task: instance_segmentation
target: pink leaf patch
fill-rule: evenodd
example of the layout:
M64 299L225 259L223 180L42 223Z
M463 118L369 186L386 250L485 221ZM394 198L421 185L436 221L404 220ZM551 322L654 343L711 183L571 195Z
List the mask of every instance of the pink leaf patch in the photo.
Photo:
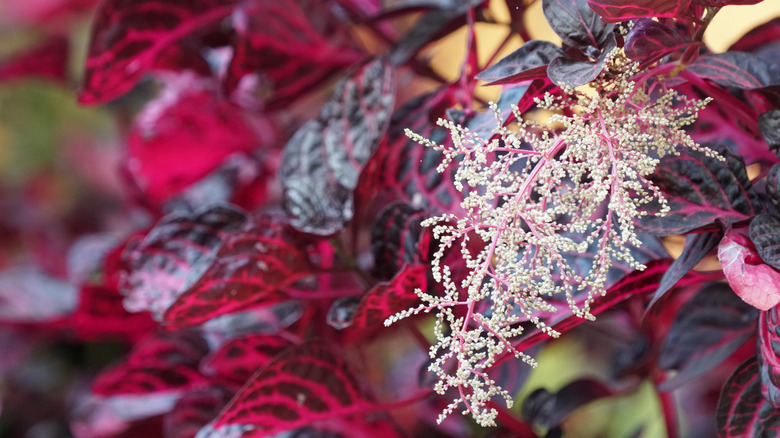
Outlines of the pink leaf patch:
M311 268L307 257L296 245L287 240L280 218L262 217L242 230L234 233L223 243L211 264L200 279L179 297L168 309L163 318L169 329L177 329L201 324L215 317L248 309L261 304L273 304L286 298L285 288L310 274Z
M359 385L341 357L324 344L311 343L299 347L273 362L242 389L215 421L214 428L243 425L251 426L252 430L243 436L270 436L276 433L306 426L316 421L369 411L375 406Z
M71 317L74 330L81 339L89 341L108 340L127 340L134 341L157 326L148 312L130 313L124 308L122 302L124 297L115 289L102 286L87 285L81 288L79 306Z
M163 425L166 438L194 438L200 429L210 422L227 404L233 396L233 392L224 387L216 385L210 385L193 390L179 399L172 411L165 415Z
M724 386L718 403L716 420L720 438L728 438L763 437L776 436L780 431L780 411L762 397L758 366L755 357L751 357L740 365L734 372Z
M425 265L405 266L393 279L388 282L380 284L370 290L359 304L354 314L352 327L360 329L377 327L384 323L385 319L398 312L408 309L419 302L419 298L415 293L415 289L427 290L427 274L429 267Z
M780 303L780 273L762 262L753 245L747 238L738 234L731 228L723 238L718 248L718 258L723 266L723 271L729 284L737 295L749 304L761 310L768 310Z
M198 364L208 351L208 346L202 338L191 332L178 332L170 334L161 334L141 341L124 361L104 371L93 381L92 390L95 394L106 396L136 394L146 394L158 392L183 391L205 381L205 377L197 371Z
M189 1L163 0L142 2L131 0L107 0L102 3L96 15L91 33L83 87L78 100L84 104L97 104L109 101L129 91L152 66L161 52L173 46L184 37L200 32L223 19L233 11L236 0L193 0Z
M200 368L209 375L216 375L229 381L240 385L246 382L255 372L264 367L277 355L293 345L289 342L277 336L269 335L256 335L233 339L227 342L216 351L205 359Z
M652 17L661 17L680 18L688 15L691 3L691 0L588 0L588 4L596 13L600 15L603 21L613 23L639 18Z
M37 47L0 62L0 81L4 81L32 77L46 78L62 83L66 78L67 60L69 48L67 39L63 37L53 37Z

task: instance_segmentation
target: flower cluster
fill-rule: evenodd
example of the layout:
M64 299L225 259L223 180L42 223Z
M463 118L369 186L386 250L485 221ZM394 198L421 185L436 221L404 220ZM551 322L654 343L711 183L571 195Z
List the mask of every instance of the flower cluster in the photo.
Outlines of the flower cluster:
M509 352L535 367L534 359L513 347L512 343L523 331L523 322L531 322L553 338L559 334L544 322L546 314L560 310L563 296L571 311L582 318L594 319L588 309L596 296L604 295L608 269L618 260L635 269L645 268L632 257L630 250L640 245L634 225L635 219L648 214L664 215L669 208L660 190L648 179L663 155L677 154L680 147L700 150L714 157L714 152L695 143L682 128L692 123L709 100L690 100L654 81L654 86L632 81L638 70L616 54L605 71L585 89L564 89L558 95L536 100L537 107L553 114L545 124L527 120L514 108L517 124L511 129L503 125L495 105L491 105L498 121L493 141L487 141L462 126L441 119L438 124L449 129L454 146L444 147L411 132L406 133L422 145L440 150L445 157L438 170L457 165L455 186L465 193L462 205L465 216L444 215L426 220L440 244L433 260L433 277L443 285L444 294L436 295L417 290L423 304L388 318L386 325L419 312L437 311L435 330L438 343L429 350L433 361L429 369L438 376L437 393L454 389L459 393L439 418L440 422L460 405L481 425L493 425L497 412L490 405L491 398L501 395L511 407L512 396L486 374L498 357ZM452 248L459 247L468 272L463 280L457 283L442 257ZM591 268L585 272L567 262L566 254L582 253L596 245ZM473 251L475 239L481 250Z

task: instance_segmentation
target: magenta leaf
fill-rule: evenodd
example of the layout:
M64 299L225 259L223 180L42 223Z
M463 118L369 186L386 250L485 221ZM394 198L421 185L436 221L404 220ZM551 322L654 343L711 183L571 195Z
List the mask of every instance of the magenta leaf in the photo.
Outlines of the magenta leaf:
M519 82L525 80L542 78L546 77L547 65L554 59L564 55L563 49L548 41L533 40L527 42L521 47L478 74L475 79L486 81L491 85Z
M780 85L780 66L751 53L739 52L728 52L716 54L705 54L700 56L688 67L688 71L702 78L711 80L723 86L745 89L756 89Z
M588 4L605 22L614 23L640 18L659 17L663 17L678 18L687 17L690 11L691 0L587 0Z
M718 247L718 257L723 267L723 272L730 286L739 297L749 304L761 310L767 310L780 303L780 272L763 263L751 241L746 237L739 234L733 229L729 229Z
M721 282L710 282L704 284L682 307L673 321L659 358L659 365L662 369L678 371L674 376L660 384L659 389L663 391L673 390L693 380L714 368L733 353L754 334L759 311L739 299L727 285Z
M283 187L284 206L290 217L292 225L301 231L322 235L330 235L340 230L353 218L353 192L357 186L360 173L375 151L389 123L394 100L394 80L393 67L381 60L375 60L365 65L350 77L338 84L331 99L326 103L317 119L309 121L296 132L285 147L279 172L279 177Z
M56 82L64 82L67 75L67 62L69 50L68 40L63 37L51 37L39 45L0 62L0 82L33 77L50 79Z
M601 381L593 379L580 379L568 383L555 393L551 392L544 388L535 389L523 402L522 409L522 417L529 423L546 429L555 428L562 424L575 410L584 405L602 398L611 396L616 393Z
M780 109L774 109L760 115L758 119L758 125L762 135L771 149L777 154L778 150L780 150ZM774 169L775 175L778 171Z
M763 386L763 392L765 396L775 407L780 408L780 317L777 306L767 311L762 312L759 318L758 329L759 338L757 355L759 368L761 371L761 378Z
M756 438L774 436L780 433L780 411L765 399L762 395L762 385L759 375L759 369L755 355L741 364L734 372L724 386L718 402L716 418L719 436L723 438Z
M103 371L92 383L92 393L104 396L144 394L187 390L205 381L205 377L198 372L198 364L208 351L208 346L205 340L193 332L180 331L175 333L163 333L141 340L125 360Z
M751 30L740 38L736 43L729 47L729 51L749 52L755 54L776 64L780 64L780 51L777 50L780 48L780 17L771 20Z
M239 231L235 231L227 237L209 265L205 269L202 276L176 299L165 312L163 320L167 329L178 329L202 324L216 317L250 309L255 306L274 304L287 298L285 288L312 273L306 254L296 244L291 242L282 225L283 221L280 217L263 216L249 223Z
M217 101L212 91L201 88L203 84L186 82L169 86L158 99L149 102L137 118L128 139L127 171L144 200L158 207L217 169L232 155L240 153L250 153L258 147L258 139L238 110L227 102Z
M750 224L749 231L750 237L763 261L770 266L776 269L780 269L780 221L776 217L766 213L762 213L753 218Z
M726 222L735 222L748 219L757 213L754 206L759 205L746 172L743 158L723 147L713 147L725 158L725 162L715 158L707 157L703 153L694 151L675 157L666 157L662 159L652 179L664 193L672 210L664 217L649 215L641 219L642 228L657 235L682 234L712 224L719 219Z
M341 356L324 343L310 343L298 347L276 359L242 388L214 422L213 427L217 429L227 426L242 426L250 431L244 437L270 436L280 432L300 428L317 421L370 411L375 404L361 388Z
M590 51L604 48L615 25L604 23L588 4L587 0L543 0L542 4L544 16L554 31L562 38L563 42L569 46L577 48L588 56L595 58Z
M218 385L209 385L196 388L181 397L170 412L165 415L163 424L164 438L194 438L201 429L216 417L227 404L233 396L233 391Z
M636 21L633 27L625 37L624 50L628 57L645 65L649 65L667 55L684 48L691 44L678 28L668 26L648 18L643 18Z
M429 268L426 264L416 266L406 266L393 278L389 281L376 286L367 293L357 307L353 315L351 326L357 329L380 327L388 317L419 304L420 300L415 293L416 289L426 290L428 286L428 272Z
M389 279L398 273L405 264L416 265L428 262L431 236L421 227L421 222L429 217L422 209L418 209L406 202L399 201L390 204L381 211L372 228L371 237L371 250L374 257L375 266L373 272L379 279Z
M129 313L123 306L123 296L115 289L97 285L86 285L81 288L78 307L71 317L73 328L78 337L87 341L124 340L134 341L145 334L153 330L157 325L148 312Z
M363 55L349 44L349 40L343 30L332 26L322 26L317 30L310 19L325 23L332 13L318 1L303 2L291 0L253 0L245 2L236 9L233 17L237 34L234 44L234 55L231 60L224 83L228 96L234 92L243 78L251 74L255 75L261 95L266 96L267 105L275 108L290 102L312 88L320 86L328 77L342 68L347 67L360 60Z
M595 50L594 54L598 54L595 62L584 60L579 60L568 57L559 57L552 60L547 69L547 74L551 81L560 86L578 87L586 84L594 80L603 70L608 59L608 56L616 46L616 41L613 34L608 34L601 53Z
M100 104L121 96L132 88L153 66L159 55L177 44L185 37L202 32L220 21L232 13L237 0L195 0L184 2L173 0L141 1L127 0L107 0L102 2L96 14L91 32L83 87L79 95L79 101L83 104Z
M699 5L707 7L723 7L729 5L750 5L759 3L765 0L692 0L693 4Z
M217 205L191 214L175 213L162 218L143 239L128 247L123 255L126 268L120 286L120 291L126 296L125 307L132 312L150 310L158 320L179 295L183 293L200 278L214 258L214 253L228 232L238 229L247 219L246 213L229 205Z
M201 369L205 374L222 378L234 384L242 385L258 370L265 367L274 357L292 345L289 341L274 335L251 335L244 337L231 339L206 358L201 365Z

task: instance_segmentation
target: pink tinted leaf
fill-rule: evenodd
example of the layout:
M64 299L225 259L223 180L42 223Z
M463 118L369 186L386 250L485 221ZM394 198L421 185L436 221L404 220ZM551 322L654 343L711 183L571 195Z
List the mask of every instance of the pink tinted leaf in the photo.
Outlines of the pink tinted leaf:
M198 372L198 364L208 351L206 341L194 332L180 332L159 334L140 341L124 361L105 370L92 382L92 393L105 396L143 394L186 390L205 381L205 377Z
M707 7L722 7L730 5L750 5L759 3L765 0L692 0L693 4L699 5Z
M759 376L759 369L755 355L741 364L734 372L723 387L718 404L716 417L719 436L723 438L757 438L777 435L780 431L780 410L777 409L762 396L762 385Z
M758 365L761 372L761 377L764 395L776 408L780 408L780 310L777 306L761 313L758 322L758 333L759 337L758 350Z
M718 248L718 257L723 267L724 274L729 284L736 294L747 303L761 310L767 310L780 303L780 273L769 266L763 264L755 249L747 238L739 235L731 228L723 238Z
M39 323L50 322L69 315L77 308L78 298L78 289L74 286L59 279L55 278L36 268L30 267L15 267L0 272L0 321L15 323Z
M226 239L201 277L177 298L164 314L163 319L167 329L177 329L202 324L216 317L248 309L254 306L274 304L287 298L285 289L311 273L311 267L305 252L290 240L283 227L281 218L265 216L255 220L239 231L234 232Z
M214 419L227 404L233 396L233 391L217 384L197 388L181 397L171 411L165 415L163 424L164 438L194 438L200 429Z
M129 245L123 255L125 270L121 280L120 290L126 296L125 307L132 312L150 310L158 320L180 294L198 280L213 259L215 251L228 232L239 229L247 219L246 213L228 205L217 205L190 214L184 213L175 213L162 218L149 233L133 245Z
M386 318L414 306L419 303L420 299L415 293L416 289L426 290L428 285L428 265L418 265L416 266L406 266L393 278L389 282L381 283L369 291L358 305L352 319L352 327L356 329L374 328L382 325Z
M324 106L318 118L303 125L293 136L284 148L279 174L283 189L284 207L291 219L291 224L301 231L321 235L330 235L342 229L352 218L354 211L353 196L361 171L376 150L389 124L395 97L394 68L384 60L375 59L338 84L331 98Z
M75 333L79 338L87 341L124 340L134 341L157 327L156 323L148 312L129 313L123 306L123 296L115 289L97 285L86 285L81 288L78 308L70 317Z
M233 17L237 34L234 44L234 55L231 60L224 83L227 94L231 95L245 76L252 74L257 75L259 93L265 96L266 104L275 108L289 103L308 90L322 85L329 76L341 69L349 66L360 60L363 55L351 46L342 29L317 29L309 20L326 21L331 17L329 11L318 2L303 2L291 0L253 0L244 3L236 10Z
M388 205L380 213L372 227L371 234L371 248L375 264L373 272L379 279L390 279L398 273L405 264L416 265L428 262L431 236L421 227L421 222L430 216L421 209L417 209L407 202L399 201Z
M105 0L101 5L96 14L91 32L83 87L79 95L79 101L83 104L97 104L107 102L128 92L154 64L161 52L177 44L179 40L213 26L232 12L237 0L195 0L183 2L174 0L140 1L127 0Z
M715 54L705 54L700 56L688 67L687 71L705 79L709 79L723 86L745 89L756 89L780 85L780 67L769 61L754 54L741 52L727 52Z
M606 22L615 23L640 18L658 17L681 18L687 17L690 12L691 0L588 0L588 5Z
M284 431L300 428L317 421L370 411L375 404L361 388L341 356L323 343L309 343L290 351L277 359L246 384L213 423L216 429L227 426L246 426L252 431L242 436L268 436Z
M158 99L149 103L138 117L128 138L127 172L145 200L154 206L159 206L220 167L232 154L249 153L258 147L258 139L237 108L226 102L218 102L213 93L197 86L203 86L186 80L185 83L170 85L171 89L164 91ZM181 87L193 87L188 90Z
M58 82L64 82L67 74L67 62L69 50L68 40L63 37L51 37L38 46L0 62L0 82L5 81L32 77L49 79Z
M675 28L647 18L643 18L636 21L634 26L626 36L624 47L625 52L628 57L645 65L649 65L667 55L684 48L691 44L682 33L679 29Z
M234 384L242 385L257 371L267 365L272 359L283 351L292 346L291 342L274 335L251 335L241 338L231 339L206 358L201 365L203 372L208 375L218 376L225 379Z

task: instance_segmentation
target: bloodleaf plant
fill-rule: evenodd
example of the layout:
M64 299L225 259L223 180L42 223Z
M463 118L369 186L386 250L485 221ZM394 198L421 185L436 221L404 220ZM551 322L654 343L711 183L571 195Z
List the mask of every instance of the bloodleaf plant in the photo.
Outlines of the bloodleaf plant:
M465 215L443 214L424 221L422 225L432 227L439 244L432 263L433 278L445 287L442 295L416 291L424 303L386 319L385 325L421 312L437 311L435 331L438 342L429 349L433 361L428 369L440 378L435 388L440 395L455 387L459 394L439 417L439 423L460 405L482 426L495 425L497 410L486 406L496 394L503 397L510 408L513 397L486 374L505 351L535 367L537 361L515 348L511 342L524 332L523 322L529 321L548 335L556 338L560 334L541 319L539 314L558 310L549 298L564 296L573 314L584 319L595 319L588 309L595 296L604 295L608 271L616 259L639 271L646 268L631 255L631 249L642 244L635 229L635 218L650 214L664 216L669 208L662 192L650 179L661 157L689 148L716 158L716 152L696 144L684 130L711 99L690 99L670 89L659 88L649 94L647 84L631 80L638 72L637 66L615 49L608 56L606 69L582 91L563 85L559 96L548 94L536 99L537 108L553 112L546 124L524 119L515 106L516 129L504 127L496 105L491 105L498 122L493 139L485 139L458 124L442 119L437 123L449 130L453 145L442 146L408 130L407 135L422 145L442 152L445 156L437 170L442 173L451 165L457 166L454 185L467 193L461 203ZM454 281L449 267L441 262L446 251L457 244L469 272L459 284ZM594 242L598 248L589 272L580 272L565 259L568 252L584 253ZM468 243L476 238L482 248L474 255Z

